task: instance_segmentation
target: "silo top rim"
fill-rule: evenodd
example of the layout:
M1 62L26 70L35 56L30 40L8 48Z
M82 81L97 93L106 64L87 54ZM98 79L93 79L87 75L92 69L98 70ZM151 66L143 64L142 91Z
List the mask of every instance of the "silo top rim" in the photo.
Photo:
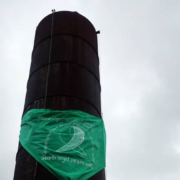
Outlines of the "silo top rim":
M94 29L95 32L96 30L94 26L91 22L91 21L81 14L80 14L76 11L69 11L63 10L65 11L55 11L54 13L76 13L85 19L91 24ZM50 14L49 14L42 19L39 23L37 27L42 23L40 22L44 22L42 21L47 18L47 17L52 15L52 13Z
M52 14L47 15L46 17L42 19L38 25L36 30L36 34L34 44L34 48L36 48L38 44L42 42L44 40L51 37L51 32L52 28L52 24L53 26L52 36L57 36L61 35L66 34L78 37L86 41L95 51L98 55L97 36L96 31L94 27L90 21L86 18L80 14L76 12L66 11L60 11L58 12L54 12L54 15Z

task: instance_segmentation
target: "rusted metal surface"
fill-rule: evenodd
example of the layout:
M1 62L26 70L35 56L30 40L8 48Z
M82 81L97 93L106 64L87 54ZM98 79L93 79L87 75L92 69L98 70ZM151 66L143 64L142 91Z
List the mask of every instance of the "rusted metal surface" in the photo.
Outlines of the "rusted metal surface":
M75 36L77 36L83 39L89 43L95 50L98 53L97 38L96 32L94 27L88 19L76 12L60 11L62 12L59 12L55 13L54 20L54 26L53 35L55 36L61 34L71 34ZM36 47L39 43L47 38L49 38L51 33L51 28L49 28L51 25L51 15L48 15L40 22L37 28L36 33L34 44L34 47Z
M47 90L46 109L63 110L74 109L83 111L101 118L101 103L100 94L101 90L100 86L99 67L98 49L97 42L97 37L95 29L91 23L87 19L76 12L61 11L54 14L54 27L52 39L52 47L49 76L49 81ZM47 73L49 57L51 27L52 15L47 15L39 24L36 31L29 78L27 85L27 92L23 114L29 110L35 108L44 108L46 81L47 83ZM14 180L33 180L36 162L34 158L24 150L20 143L17 154ZM51 173L38 163L35 180L57 180ZM89 179L91 180L105 180L105 174L104 170L102 170Z
M69 96L77 98L85 101L92 105L100 114L100 87L99 83L95 77L87 70L76 64L67 62L62 62L60 63L55 63L51 64L51 66L49 74L49 79L47 97L52 96ZM25 109L33 102L44 97L45 95L46 84L47 70L48 66L44 66L34 73L31 77L28 83L27 88L27 94L25 104Z
M53 42L52 51L51 62L57 62L61 61L76 63L76 64L81 66L87 69L88 70L99 80L99 66L98 68L97 64L99 61L96 51L92 48L92 46L82 39L78 37L66 34L62 34L54 36L53 37ZM30 75L31 75L37 70L48 63L50 44L50 38L44 40L34 48L32 56L32 60L31 64ZM58 48L54 48L55 44Z

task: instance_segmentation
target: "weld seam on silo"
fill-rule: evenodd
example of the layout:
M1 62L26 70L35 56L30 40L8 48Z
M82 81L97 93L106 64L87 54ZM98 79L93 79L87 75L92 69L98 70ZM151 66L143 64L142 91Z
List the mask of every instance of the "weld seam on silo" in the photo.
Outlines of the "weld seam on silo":
M84 66L78 63L70 61L51 61L51 62L46 64L42 66L41 66L32 72L29 76L29 78L27 82L27 87L29 82L29 81L32 75L38 71L40 69L51 64L58 63L70 63L75 64L82 67L83 68L90 72L95 78L97 80L100 87L100 91L101 91L101 87L100 82L97 76L90 70Z
M91 43L90 43L85 39L80 36L68 33L58 33L60 34L55 34L52 36L52 38L56 36L65 35L69 35L80 38L80 39L84 40L87 44L91 46L91 47L95 52L98 58L98 62L99 62L99 58L98 53ZM32 53L32 55L37 46L45 40L49 39L50 37L51 39L51 36L49 36L45 38L40 41L35 45L33 50Z
M47 97L58 97L56 96L62 97L60 96L67 97L72 97L78 99L80 99L86 102L92 106L93 106L96 111L97 111L101 118L101 114L99 110L97 110L99 109L95 107L97 106L92 105L94 104L88 101L83 98L78 97L69 95L59 95L55 94L57 95L47 95ZM43 97L41 97L31 102L27 105L26 106L24 109L23 114L27 108L36 101L43 99L44 99L44 95Z

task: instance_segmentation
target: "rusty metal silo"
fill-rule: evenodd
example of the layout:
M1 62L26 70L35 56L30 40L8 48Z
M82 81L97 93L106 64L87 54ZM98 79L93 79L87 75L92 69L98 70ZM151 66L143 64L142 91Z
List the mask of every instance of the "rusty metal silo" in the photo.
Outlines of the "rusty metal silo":
M101 117L101 102L100 95L101 89L100 85L99 68L98 48L97 41L97 34L95 29L89 20L76 12L60 11L51 14L45 17L39 24L36 31L30 71L24 108L23 115L28 111L35 108L39 109L44 108L58 110L71 110L71 109L83 111L95 116ZM54 176L40 164L37 164L35 159L19 144L18 153L17 152L14 180L34 180L32 179L41 180L57 180ZM104 169L89 179L91 180L105 180L105 174ZM48 79L48 86L47 83L47 77Z

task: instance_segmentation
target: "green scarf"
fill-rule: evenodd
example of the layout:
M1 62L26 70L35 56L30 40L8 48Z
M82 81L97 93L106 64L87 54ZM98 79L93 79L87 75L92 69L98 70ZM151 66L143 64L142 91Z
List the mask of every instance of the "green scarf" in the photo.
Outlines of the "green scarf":
M20 142L25 149L40 163L54 175L57 179L62 180L85 180L89 178L105 167L105 161L106 139L105 130L103 120L99 118L84 112L77 110L68 110L64 111L47 109L32 109L26 113L23 117L21 126L20 137Z

